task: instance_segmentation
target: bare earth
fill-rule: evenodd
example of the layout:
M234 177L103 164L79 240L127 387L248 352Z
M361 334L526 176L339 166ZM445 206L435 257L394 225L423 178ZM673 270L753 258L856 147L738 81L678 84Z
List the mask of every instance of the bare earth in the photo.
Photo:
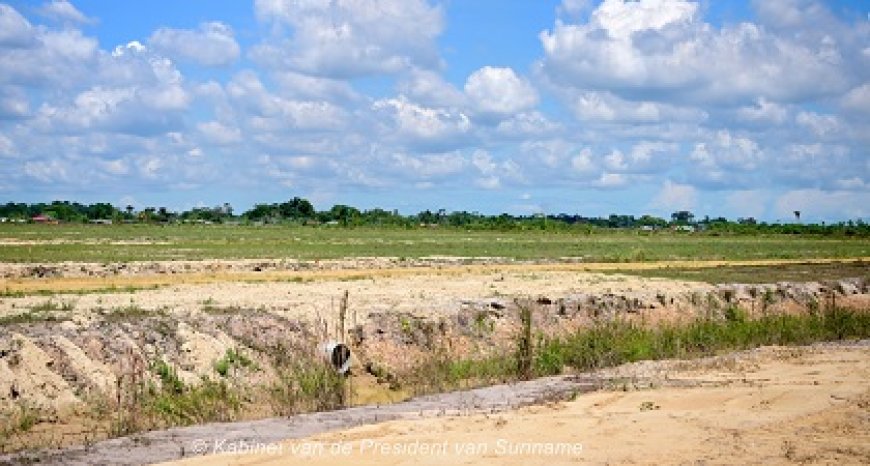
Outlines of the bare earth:
M605 371L599 376L624 377L625 385L579 396L573 401L558 401L501 412L391 421L276 443L262 443L258 454L227 454L256 444L209 442L205 451L223 453L166 464L185 465L355 464L360 465L551 464L870 464L870 347L866 342L793 348L770 347L729 356L693 361L641 362ZM652 384L658 388L634 388Z

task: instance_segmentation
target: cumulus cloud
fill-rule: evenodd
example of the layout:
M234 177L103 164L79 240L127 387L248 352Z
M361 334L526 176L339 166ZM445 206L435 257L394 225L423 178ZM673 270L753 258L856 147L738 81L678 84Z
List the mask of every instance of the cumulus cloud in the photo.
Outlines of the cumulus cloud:
M472 124L468 116L459 111L453 111L446 109L425 107L411 102L403 96L397 98L380 100L373 103L372 110L386 117L384 132L385 136L393 133L398 137L397 142L403 143L413 146L436 147L461 145L471 130Z
M870 213L870 192L866 191L861 192L845 191L827 191L816 189L803 189L799 190L788 191L777 198L774 205L774 211L778 218L792 218L793 211L800 211L802 218L808 221L817 221L822 219L842 217L851 218L866 218Z
M508 138L516 138L525 139L532 136L537 137L555 133L562 130L562 125L551 120L539 111L532 111L530 112L525 112L514 115L509 118L499 122L496 128L497 132L501 137Z
M580 91L572 89L560 89L560 93L565 95L575 115L579 120L594 122L645 123L655 123L663 121L683 121L702 122L707 119L707 113L703 110L647 100L636 102L623 99L610 92Z
M400 82L398 88L401 93L425 105L440 107L458 107L466 104L466 96L443 78L440 74L431 70L412 68Z
M767 207L770 197L767 193L761 190L738 190L727 195L726 200L726 206L730 213L738 217L747 218L751 217L758 219L763 218L767 211Z
M87 24L94 23L97 21L88 17L81 12L71 3L65 0L54 0L43 5L39 10L41 14L54 20L82 24Z
M475 185L481 188L489 190L500 189L503 185L503 180L508 180L514 182L523 182L524 178L521 172L521 168L513 159L497 160L487 151L478 149L474 151L471 157L471 164L476 168L479 175L475 180Z
M340 107L330 102L314 100L303 100L283 97L269 91L256 74L250 70L236 74L226 87L227 94L240 113L249 117L252 130L271 132L285 130L334 130L343 126L346 119L345 111Z
M841 126L838 118L833 115L824 115L809 111L802 111L797 115L796 120L797 124L807 129L817 136L823 138L834 134L840 130Z
M240 142L242 137L241 132L238 128L229 126L217 121L201 122L197 126L198 130L204 135L209 142L220 145L225 145Z
M431 154L427 154L416 156L403 153L394 153L388 158L387 162L390 167L395 170L406 176L410 176L416 179L423 179L427 180L441 178L458 174L467 167L467 159L458 152L447 152L449 153Z
M248 190L263 178L323 202L337 201L348 186L360 194L386 189L428 189L429 199L455 190L496 190L482 204L545 188L553 200L581 190L612 190L607 197L627 202L624 211L654 206L666 214L678 209L708 207L711 197L722 202L723 213L759 217L774 215L777 192L791 204L824 192L828 208L818 215L833 217L859 212L852 205L869 191L870 167L867 110L870 106L868 22L830 13L830 5L807 0L757 3L742 23L710 24L698 2L674 0L605 1L565 0L555 15L555 24L538 38L545 48L527 76L522 70L528 63L454 62L455 53L445 47L447 64L438 50L448 8L430 0L258 0L254 7L261 27L244 30L252 44L243 60L233 17L158 29L142 38L129 37L119 44L101 44L74 14L48 20L39 7L20 10L0 3L0 159L0 190L28 194L99 184L117 196L168 189L190 189L211 180L225 192ZM476 199L457 208L513 208L511 203L481 205ZM575 211L566 199L548 208Z
M613 149L604 159L606 169L616 173L632 173L639 174L665 171L671 163L671 159L678 149L678 144L658 141L641 141L633 146L627 154L618 149Z
M469 76L464 87L465 92L477 112L502 116L509 115L534 107L538 101L538 95L534 88L525 80L521 78L510 68L501 68L486 66L476 71Z
M744 122L765 124L778 125L783 124L787 120L789 112L785 106L770 101L762 97L760 98L752 105L740 107L737 111L737 116L740 121Z
M552 30L542 32L540 38L546 55L538 65L546 78L559 86L609 91L621 96L637 99L653 96L679 101L705 103L729 103L755 100L761 97L778 102L795 102L835 95L846 90L861 79L847 63L851 60L861 60L856 49L830 40L817 43L804 43L796 36L776 33L750 22L717 28L703 21L697 3L685 1L642 0L637 1L605 0L590 16L588 21L574 24L558 21Z
M163 55L180 60L188 61L206 66L223 66L231 64L239 58L240 48L234 37L232 29L223 23L214 21L201 24L198 30L163 28L154 31L148 40L148 44Z
M865 113L870 113L870 83L865 83L852 89L840 99L842 107L848 110Z
M279 85L282 95L305 100L320 100L338 102L351 102L363 99L347 81L334 79L310 76L291 71L284 71L272 73L272 79Z
M14 26L11 32L0 32L0 43L6 43L5 47L0 47L0 84L15 84L31 86L59 86L67 88L93 76L94 67L98 65L98 45L96 40L85 36L78 30L37 30ZM11 15L5 5L0 6L0 23L7 22L7 18L19 16L13 9Z
M595 172L597 169L596 163L593 161L591 149L587 148L583 148L579 153L571 158L571 168L576 172L582 174L587 174Z
M30 114L30 103L25 91L21 87L15 86L5 86L0 88L0 120L5 119L18 119L26 117Z
M690 172L694 183L708 187L723 188L751 185L754 181L754 174L765 160L765 153L757 142L746 136L733 134L728 130L718 130L706 140L695 145L690 154L689 159L692 164Z
M302 2L287 0L255 0L255 10L257 17L264 21L290 26L293 31L290 37L275 37L261 43L252 49L252 57L261 64L280 69L291 69L318 76L346 78L403 71L415 66L430 69L440 66L440 60L434 41L444 28L443 14L440 7L430 5L426 0L377 0L370 2L351 0L313 0Z
M666 180L659 191L650 204L650 207L658 209L664 212L671 212L681 210L692 210L697 206L698 192L692 185L679 184L670 180Z
M22 47L34 44L35 34L31 25L19 12L10 6L5 4L0 4L0 46L7 47Z

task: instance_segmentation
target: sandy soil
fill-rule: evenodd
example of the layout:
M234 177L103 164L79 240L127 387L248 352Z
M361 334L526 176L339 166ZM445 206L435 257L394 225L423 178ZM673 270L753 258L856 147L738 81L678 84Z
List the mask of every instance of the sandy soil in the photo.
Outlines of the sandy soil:
M269 260L158 261L122 263L91 263L69 262L47 264L31 263L0 263L0 288L8 292L71 292L125 287L144 288L184 284L206 284L210 283L336 280L400 277L429 274L434 270L446 276L508 272L517 273L531 273L552 271L571 272L586 272L655 269L673 267L707 268L725 266L767 266L791 264L821 264L835 262L867 262L870 258L843 260L821 259L724 261L669 261L626 263L585 263L572 258L557 260L521 262L503 258L431 257L415 259L406 259L383 257L317 261Z
M869 464L870 456L870 348L865 344L850 346L827 345L798 348L771 347L727 357L693 361L647 362L624 366L607 372L626 377L626 388L580 395L573 401L548 403L504 412L384 422L301 439L261 445L258 454L230 454L232 447L244 452L244 444L208 443L210 450L223 453L166 464L190 466L200 465L343 464L372 465L541 464ZM634 390L632 381L645 380L660 388Z
M333 314L343 290L349 290L351 309L366 313L392 311L431 315L457 309L463 300L502 296L567 295L573 293L618 293L649 297L658 293L675 294L695 291L706 292L713 288L707 284L568 271L524 270L495 270L459 273L440 271L393 276L376 276L346 279L333 277L309 282L279 282L255 283L233 282L179 285L131 292L90 293L82 295L30 296L18 298L0 298L0 316L14 314L51 300L72 304L75 319L87 319L91 311L134 305L150 310L168 307L179 313L199 312L205 304L216 307L265 308L293 318L308 318Z

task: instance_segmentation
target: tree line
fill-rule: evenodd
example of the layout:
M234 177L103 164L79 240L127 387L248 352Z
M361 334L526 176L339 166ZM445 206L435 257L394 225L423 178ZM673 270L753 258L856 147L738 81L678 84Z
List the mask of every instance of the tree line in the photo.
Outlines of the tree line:
M591 231L597 229L638 229L649 231L672 228L690 231L745 233L776 233L870 235L870 225L861 220L832 223L801 223L797 212L793 223L769 223L750 218L728 219L723 217L711 218L707 216L697 219L692 212L683 210L675 212L667 219L650 215L637 216L612 214L606 217L591 217L574 214L492 215L464 211L428 210L409 215L378 208L362 210L346 205L335 205L327 210L318 211L308 199L295 197L285 202L268 204L257 204L247 211L237 214L229 203L210 207L199 207L177 212L164 207L146 207L138 209L131 205L120 207L107 203L82 204L77 202L61 201L28 204L10 202L0 206L0 220L7 222L30 222L40 216L66 223L81 223L110 220L114 223L173 224L181 223L216 224L276 224L321 225L351 227L371 226L405 228L436 227L489 230L554 230Z

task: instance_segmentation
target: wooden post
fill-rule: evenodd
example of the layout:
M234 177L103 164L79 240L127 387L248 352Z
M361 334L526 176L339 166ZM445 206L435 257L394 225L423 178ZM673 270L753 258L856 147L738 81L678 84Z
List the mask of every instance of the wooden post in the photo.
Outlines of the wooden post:
M343 342L346 337L346 331L345 324L348 305L349 291L345 289L342 299L340 303L339 312L339 328L340 334L338 340L339 342Z

